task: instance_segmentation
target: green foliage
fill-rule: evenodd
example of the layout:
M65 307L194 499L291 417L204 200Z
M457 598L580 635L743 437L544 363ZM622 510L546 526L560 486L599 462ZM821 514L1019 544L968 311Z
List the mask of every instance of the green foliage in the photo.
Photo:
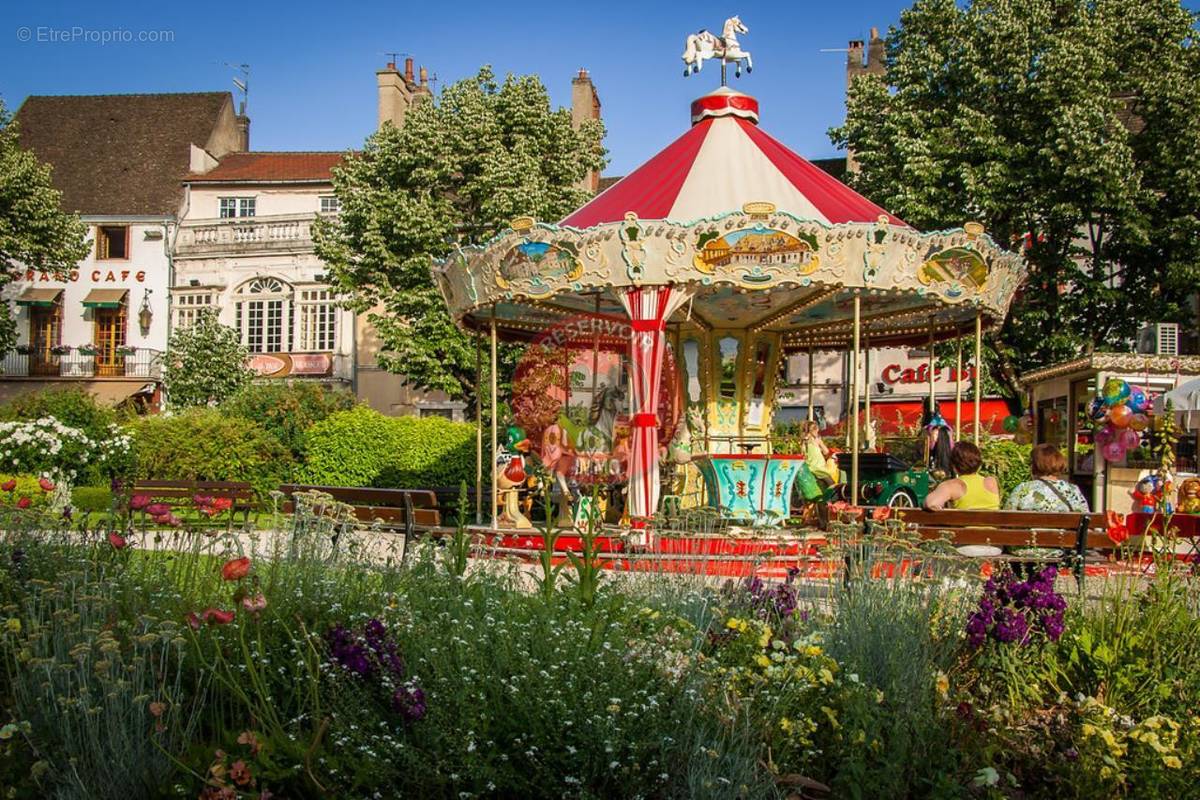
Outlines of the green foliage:
M440 417L388 417L364 405L346 411L336 412L312 427L305 436L306 463L299 469L300 480L308 483L337 486L372 486L388 488L414 488L457 485L465 481L473 483L475 471L475 429L472 425L453 422Z
M980 445L983 458L981 473L995 476L1000 485L1002 499L1006 498L1018 484L1031 480L1031 458L1032 444L1018 444L1013 441L995 438L981 441Z
M168 344L168 356L164 363L163 381L168 400L173 408L182 408L216 405L233 396L252 381L253 373L247 366L248 352L241 342L237 331L218 322L215 313L210 311L201 314L191 326L176 330L171 334Z
M247 385L220 406L223 411L257 423L276 436L298 462L303 457L303 436L310 427L333 413L352 408L358 403L353 393L345 389L333 388L314 382L269 381Z
M138 478L171 480L217 480L250 482L261 496L275 489L287 476L292 463L289 454L274 436L257 423L213 409L192 409L176 415L147 417L132 424L129 429L134 441Z
M118 421L117 412L84 388L75 386L65 386L48 388L20 395L0 406L0 421L32 421L51 416L62 424L80 431L94 442L103 442L113 436L113 427ZM107 477L94 463L80 471L77 482L97 484L107 482Z
M50 165L41 162L32 151L20 147L17 126L0 100L0 287L12 280L14 270L32 269L63 273L87 255L86 228L76 215L65 213L61 206L61 193L52 186ZM0 353L7 353L15 344L15 332L8 302L0 306Z
M334 186L340 201L340 214L319 219L313 229L317 253L362 312L382 304L383 312L369 314L384 344L379 363L403 374L417 387L445 391L450 397L472 399L485 388L475 386L475 349L471 339L454 325L430 276L431 261L449 256L455 246L486 242L515 217L529 214L540 220L559 220L589 197L577 184L589 171L603 167L602 125L589 121L575 130L568 109L552 110L546 89L535 76L509 76L500 84L486 66L477 75L447 86L436 102L417 103L408 111L403 128L385 125L334 171ZM516 349L505 347L501 375L510 375Z
M24 474L6 474L0 473L0 484L6 483L11 480L15 482L15 487L10 491L0 490L0 505L6 506L10 508L15 507L21 498L29 498L31 508L38 509L43 509L49 506L51 495L41 489L39 482L39 476Z
M835 143L852 147L861 169L853 181L859 190L920 229L939 229L978 219L1001 245L1028 243L1029 279L998 336L992 339L999 375L1017 397L1016 374L1075 355L1090 345L1122 348L1144 319L1192 323L1191 299L1200 269L1200 147L1200 52L1195 35L1195 15L1176 0L1018 0L1011 2L917 0L887 37L886 75L857 77L850 88L846 124L830 132Z
M106 486L77 486L72 489L71 498L71 506L75 511L83 513L88 512L107 512L112 508L113 494L110 488Z

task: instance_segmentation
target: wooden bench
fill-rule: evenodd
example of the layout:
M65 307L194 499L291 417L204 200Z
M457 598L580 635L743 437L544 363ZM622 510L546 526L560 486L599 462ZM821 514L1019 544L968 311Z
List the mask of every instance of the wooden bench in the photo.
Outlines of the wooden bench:
M1115 546L1107 533L1107 522L1104 514L1067 512L981 511L894 509L893 516L908 525L916 526L916 531L923 540L936 540L947 536L955 546L986 545L1001 547L1042 547L1063 550L1070 553L1069 561L1077 581L1082 585L1087 550L1112 550Z
M293 495L298 492L320 492L332 496L334 500L351 505L354 518L361 524L376 524L383 528L405 531L406 537L410 536L418 529L432 529L440 527L442 519L436 494L430 490L398 489L386 489L363 487L344 487L287 484L279 486L279 491L285 495L282 511L294 514L295 505Z
M234 481L182 481L160 480L136 480L133 485L131 492L133 496L140 495L149 497L152 502L163 503L175 509L196 509L195 499L197 495L231 500L230 517L239 513L248 521L249 514L258 504L257 496L250 483Z

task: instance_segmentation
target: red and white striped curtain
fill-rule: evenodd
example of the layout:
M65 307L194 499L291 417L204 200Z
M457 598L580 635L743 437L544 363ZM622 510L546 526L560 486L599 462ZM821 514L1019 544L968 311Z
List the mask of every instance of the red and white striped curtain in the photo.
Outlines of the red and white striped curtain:
M630 341L632 447L628 470L628 511L635 524L655 513L660 493L658 427L658 399L664 351L666 346L665 325L668 318L687 301L691 292L674 286L635 287L620 298L631 320L632 331Z

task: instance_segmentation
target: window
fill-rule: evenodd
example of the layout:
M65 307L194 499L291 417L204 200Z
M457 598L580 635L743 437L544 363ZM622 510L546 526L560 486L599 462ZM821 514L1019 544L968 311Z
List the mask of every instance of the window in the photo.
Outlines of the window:
M320 212L328 214L338 213L340 210L340 200L336 195L320 196Z
M290 349L291 307L291 287L276 278L257 278L245 284L238 291L239 299L235 306L236 326L247 349L253 353L267 353L286 352Z
M254 217L256 209L256 197L220 197L219 202L219 217L224 218Z
M96 245L97 249L96 256L98 260L128 259L128 226L98 226L96 230Z
M214 294L209 292L175 294L173 309L174 318L173 325L175 329L184 329L196 323L204 313L214 309Z
M333 300L331 291L325 287L316 289L302 289L297 292L296 310L299 324L297 350L304 352L326 352L335 350L336 334L337 307Z
M30 375L59 375L59 357L53 350L61 343L62 309L60 301L48 306L33 306L30 310Z
M96 349L95 360L95 371L97 376L124 376L125 356L122 351L126 343L127 302L123 299L117 308L105 308L99 307L94 309L94 344Z

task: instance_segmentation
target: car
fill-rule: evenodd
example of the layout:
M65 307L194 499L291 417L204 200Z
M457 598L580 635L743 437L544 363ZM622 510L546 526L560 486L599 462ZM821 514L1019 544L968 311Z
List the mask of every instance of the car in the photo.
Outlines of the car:
M884 506L902 508L920 508L936 483L926 469L911 466L889 453L859 453L859 504L865 506ZM838 483L830 487L826 493L827 500L850 501L849 483ZM851 471L851 455L847 453L837 453L838 468L843 476L848 478Z

